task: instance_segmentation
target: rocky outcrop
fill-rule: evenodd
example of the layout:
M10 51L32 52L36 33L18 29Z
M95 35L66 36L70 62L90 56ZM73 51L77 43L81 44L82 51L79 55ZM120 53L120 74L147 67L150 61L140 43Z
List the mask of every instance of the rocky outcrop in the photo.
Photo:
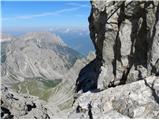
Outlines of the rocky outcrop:
M159 32L158 28L159 24L159 5L158 1L112 1L105 0L101 1L91 1L91 5L92 7L90 16L89 21L90 35L96 50L96 59L93 61L82 70L84 72L80 72L79 78L77 80L79 84L77 84L77 88L83 89L83 88L87 89L85 91L91 90L93 88L103 89L137 81L146 77L153 74L158 76L159 69L158 71L159 62L158 47L159 39L158 41L159 36ZM94 76L96 73L96 77Z
M44 119L50 118L50 116L53 116L53 110L50 110L44 101L39 100L38 98L30 95L24 95L16 93L10 89L9 89L3 85L2 84L1 91L1 118L6 119L14 119L12 118L21 119L27 118Z
M100 1L96 0L92 0L91 3L91 13L89 19L90 36L96 50L96 58L87 65L80 71L79 76L76 83L76 93L78 96L74 105L73 110L69 115L70 118L102 118L100 119L107 118L154 118L159 119L159 90L158 86L159 78L159 55L158 51L159 47L159 2L157 1L114 1L104 0Z
M158 119L159 117L159 78L154 76L151 76L136 82L112 88L109 88L105 90L100 92L98 91L87 92L82 94L76 101L74 105L72 110L69 115L69 118L81 118L86 119L90 118L99 119L108 119L137 118L151 118Z

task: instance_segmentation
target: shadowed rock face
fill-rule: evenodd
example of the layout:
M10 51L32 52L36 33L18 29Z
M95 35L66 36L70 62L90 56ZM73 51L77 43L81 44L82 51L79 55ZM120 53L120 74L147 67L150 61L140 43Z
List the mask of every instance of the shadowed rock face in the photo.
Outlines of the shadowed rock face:
M97 86L98 89L103 89L136 81L152 74L158 75L159 69L158 71L159 61L158 47L159 39L158 41L159 36L159 32L158 28L159 24L159 15L158 17L159 9L159 5L158 1L129 1L131 2L123 1L107 1L91 1L91 7L92 5L91 13L89 17L90 36L92 40L96 50L96 62L92 62L83 69L87 73L80 73L79 80L85 88L86 83L89 91L92 86ZM100 72L93 72L88 68L90 65L93 66L97 65L96 69L100 69ZM98 77L95 79L94 75L91 77L88 73L92 72L92 75L96 73ZM99 62L101 66L98 66ZM95 83L96 85L91 84ZM90 83L87 81L91 81Z
M78 92L80 90L84 91L82 92L86 92L89 90L87 89L92 90L93 90L97 88L97 82L99 81L97 81L100 71L100 64L101 66L100 61L99 63L97 59L95 59L88 64L80 71L79 76L76 82L76 92Z

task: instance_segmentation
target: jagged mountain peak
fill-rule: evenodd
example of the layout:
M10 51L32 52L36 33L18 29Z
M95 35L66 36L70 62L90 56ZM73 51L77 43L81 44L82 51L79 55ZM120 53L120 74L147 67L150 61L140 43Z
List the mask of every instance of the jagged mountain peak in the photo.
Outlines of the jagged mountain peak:
M47 32L29 32L21 36L21 39L25 40L36 39L38 41L49 42L59 45L63 46L67 46L64 42L60 37L61 36L56 35L55 33Z

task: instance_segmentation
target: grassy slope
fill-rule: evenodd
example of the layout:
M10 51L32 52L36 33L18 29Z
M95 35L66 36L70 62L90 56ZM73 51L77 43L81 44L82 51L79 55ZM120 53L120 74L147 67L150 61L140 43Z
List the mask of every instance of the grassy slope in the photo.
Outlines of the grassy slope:
M36 96L37 96L41 99L47 101L51 93L53 88L61 82L61 80L41 80L33 79L31 80L32 79L21 82L17 83L13 85L13 89L20 93L25 93L30 94Z

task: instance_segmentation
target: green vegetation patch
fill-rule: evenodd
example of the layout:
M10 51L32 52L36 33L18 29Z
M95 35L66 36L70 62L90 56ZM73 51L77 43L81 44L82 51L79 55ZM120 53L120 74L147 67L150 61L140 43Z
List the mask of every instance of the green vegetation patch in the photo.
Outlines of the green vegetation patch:
M18 92L18 93L22 93L29 94L34 96L38 96L41 99L47 101L51 94L52 90L52 88L53 88L59 84L62 80L61 79L53 80L47 80L39 78L35 78L31 79L26 79L25 81L17 83L12 86L12 88Z

